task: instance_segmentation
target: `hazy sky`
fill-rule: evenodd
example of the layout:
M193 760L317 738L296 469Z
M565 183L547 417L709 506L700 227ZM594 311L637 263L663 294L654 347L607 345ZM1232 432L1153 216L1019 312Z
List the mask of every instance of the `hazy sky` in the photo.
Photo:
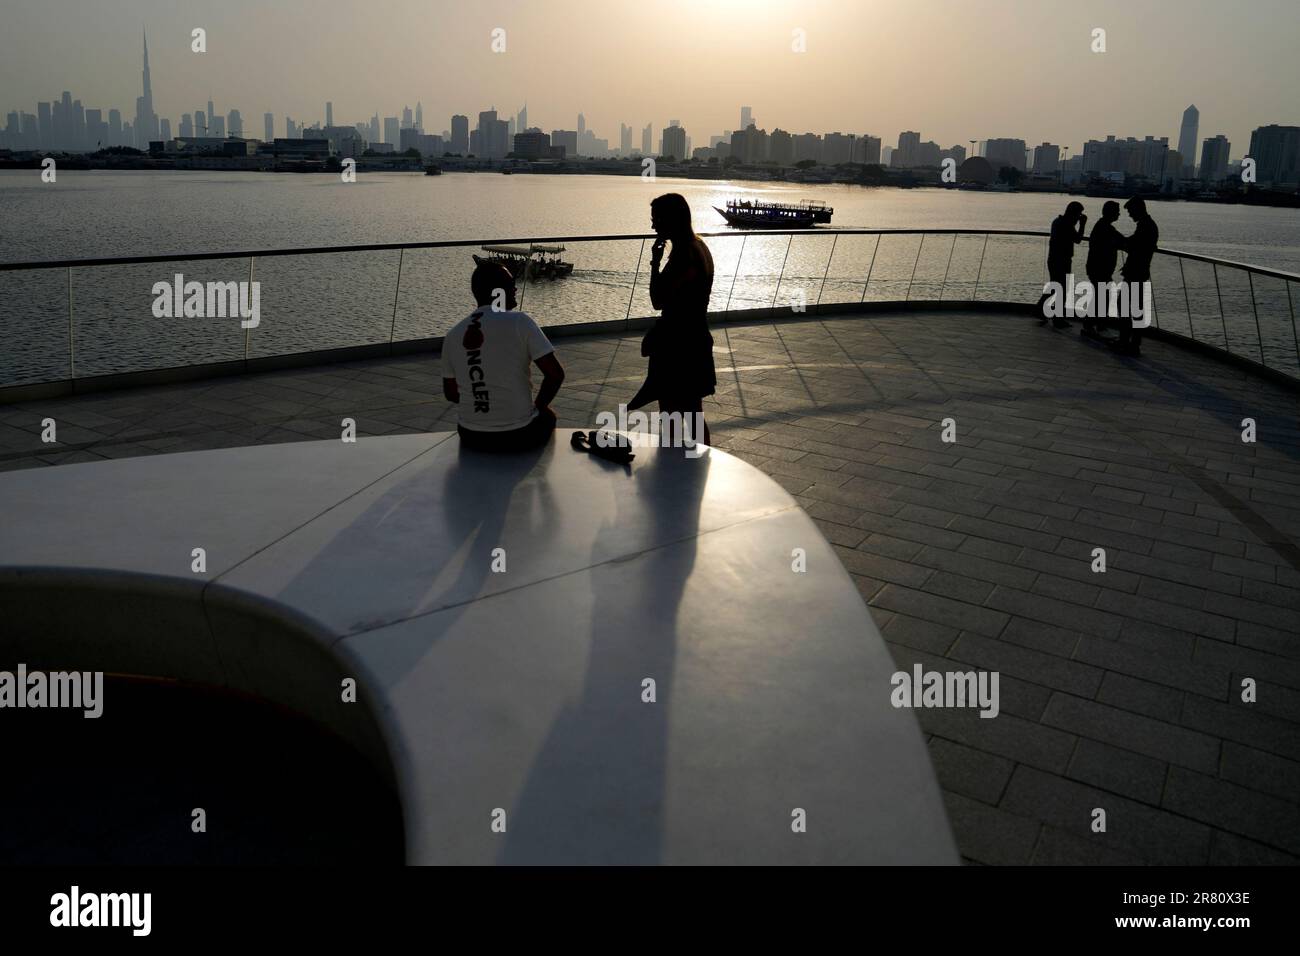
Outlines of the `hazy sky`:
M130 120L140 88L140 30L148 26L156 112L176 123L181 113L204 108L210 93L219 112L240 108L251 135L261 136L263 112L272 111L283 136L283 117L322 122L327 98L339 124L392 115L423 101L426 130L440 132L454 111L472 116L493 105L510 116L527 100L531 125L572 130L581 109L590 127L616 147L621 120L639 128L679 118L696 145L707 144L707 135L737 128L740 105L751 105L758 123L769 130L872 133L893 146L901 129L913 129L944 146L1003 135L1078 147L1085 138L1166 134L1175 148L1182 110L1193 102L1201 111L1200 137L1225 133L1239 158L1255 125L1300 122L1300 4L1295 0L829 0L794 2L751 0L525 0L39 0L5 0L0 17L0 114L55 99L67 88L89 108L118 108ZM190 30L207 29L208 53L190 52ZM1107 53L1091 53L1091 31L1106 29ZM491 52L492 30L505 29L506 53ZM792 30L805 30L807 53L792 53Z

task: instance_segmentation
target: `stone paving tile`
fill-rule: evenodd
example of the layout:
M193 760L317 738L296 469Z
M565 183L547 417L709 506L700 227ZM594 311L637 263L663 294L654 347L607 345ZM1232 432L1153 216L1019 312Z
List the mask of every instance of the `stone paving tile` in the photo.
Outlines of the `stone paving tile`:
M1011 761L935 735L930 741L930 752L941 787L946 790L969 797L991 806L996 806L1015 766Z
M1096 842L1117 852L1130 854L1151 863L1171 865L1202 865L1208 861L1212 831L1210 826L1170 812L1162 812L1145 804L1114 793L1022 766L1016 768L999 808L1009 813L1041 820L1081 839L1096 838ZM1092 833L1093 811L1099 808L1106 812L1106 833Z
M1219 763L1220 741L1209 734L1157 720L1107 705L1057 692L1049 702L1043 718L1045 723L1080 736L1132 750L1168 762L1191 767L1207 773L1216 772Z
M1074 780L1108 791L1120 794L1151 806L1159 805L1168 771L1168 765L1154 758L1125 749L1085 738L1080 738L1067 770L1067 775Z
M1300 495L1300 396L1241 370L1152 339L1137 363L996 314L919 312L715 326L719 391L706 405L716 444L754 464L786 487L832 542L872 612L899 667L1000 670L1001 714L986 720L972 710L924 709L916 713L930 747L964 860L977 863L1300 863ZM339 438L341 418L355 417L361 435L454 428L455 410L441 399L439 356L423 354L0 405L0 471L244 444ZM555 338L568 377L556 405L563 429L584 426L631 394L645 375L638 332ZM1091 833L1088 813L1098 804L1109 810L1108 834ZM1261 424L1257 444L1240 442L1239 421L1248 414ZM1238 700L1243 677L1254 677L1262 697L1254 706ZM58 421L59 444L39 442L44 417ZM940 420L957 419L957 443L942 443ZM1107 572L1091 571L1093 547L1106 548Z
M1037 840L1040 824L1035 820L999 809L949 790L943 793L955 839L964 856L983 864L1020 865L1029 863Z
M1185 816L1206 822L1220 829L1274 846L1294 855L1300 854L1300 808L1295 802L1285 800L1181 767L1172 766L1161 805Z

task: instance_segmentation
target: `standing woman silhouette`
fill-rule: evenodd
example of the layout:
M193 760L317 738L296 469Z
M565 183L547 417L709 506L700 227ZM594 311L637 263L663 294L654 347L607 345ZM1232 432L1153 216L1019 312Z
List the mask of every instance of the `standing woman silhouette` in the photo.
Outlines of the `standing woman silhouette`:
M705 242L693 232L689 205L682 195L670 192L651 201L652 226L657 237L652 247L650 293L652 306L663 313L643 338L642 355L648 358L647 378L627 408L635 409L657 400L661 413L680 413L692 429L697 421L702 427L699 434L692 433L690 437L709 445L710 433L702 412L702 398L715 392L716 378L707 314L714 273L712 256ZM668 264L661 270L660 265L667 242L673 246Z

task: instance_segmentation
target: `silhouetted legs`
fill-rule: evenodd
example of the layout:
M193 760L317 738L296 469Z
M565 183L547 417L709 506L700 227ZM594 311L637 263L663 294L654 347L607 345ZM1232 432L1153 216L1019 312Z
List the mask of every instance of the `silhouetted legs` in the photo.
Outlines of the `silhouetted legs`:
M706 445L711 445L709 427L703 418L702 407L702 398L693 400L659 400L659 410L662 415L679 415L679 418L668 419L668 435L661 435L661 444L666 444L671 447L682 447L684 437L689 437ZM686 436L679 434L679 423L684 424L687 432ZM701 427L699 435L693 434L697 421Z
M1070 266L1056 267L1049 264L1049 281L1055 285L1055 292L1051 291L1045 292L1039 300L1038 307L1040 315L1038 324L1043 325L1049 320L1045 310L1048 302L1054 294L1059 296L1059 306L1063 310ZM1071 323L1062 316L1053 318L1053 325L1057 328L1068 327Z

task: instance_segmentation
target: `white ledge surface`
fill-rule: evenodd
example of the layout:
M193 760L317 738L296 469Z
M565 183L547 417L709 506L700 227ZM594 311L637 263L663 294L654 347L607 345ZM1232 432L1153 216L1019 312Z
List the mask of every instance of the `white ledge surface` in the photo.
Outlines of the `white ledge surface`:
M572 450L565 430L542 452L495 456L461 450L453 433L257 446L21 471L0 475L0 585L19 595L23 579L139 589L143 581L179 583L211 639L176 635L159 674L192 653L187 673L227 675L293 653L293 641L277 642L275 621L304 633L363 688L363 703L336 707L372 707L398 781L411 863L957 863L957 855L926 748L913 714L889 704L894 665L858 591L816 526L779 485L748 464L713 448L694 460L675 450L640 447L630 470ZM325 713L339 696L338 684L306 677L291 689L263 685L261 693L298 706L318 693ZM73 667L96 634L42 634ZM230 608L254 609L268 624L254 629ZM194 547L207 551L206 572L190 570ZM793 549L806 552L807 572L792 571ZM806 833L791 828L796 809L806 814ZM656 702L643 702L645 680L655 681ZM99 646L91 656L112 662L113 648ZM492 828L496 810L504 811L505 833Z

